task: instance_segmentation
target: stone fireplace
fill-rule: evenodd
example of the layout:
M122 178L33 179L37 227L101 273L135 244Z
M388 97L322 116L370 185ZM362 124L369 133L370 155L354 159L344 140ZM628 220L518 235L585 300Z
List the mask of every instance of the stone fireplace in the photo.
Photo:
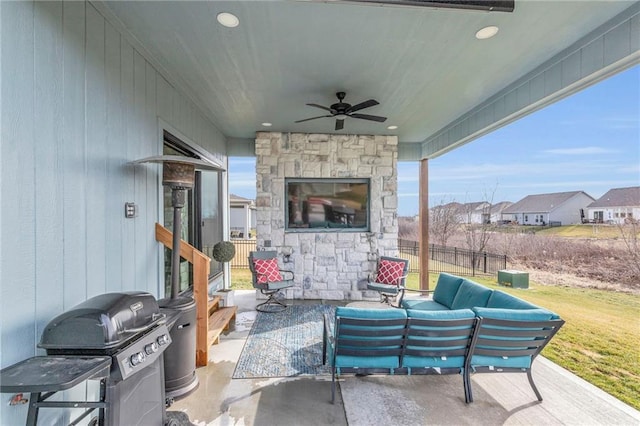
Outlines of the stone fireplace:
M397 256L397 136L309 134L295 133L257 132L255 145L257 182L257 249L275 250L280 254L279 261L282 269L294 271L295 286L284 291L287 299L312 299L359 300L379 297L377 293L366 291L367 278L375 269L378 256ZM370 178L370 228L368 232L356 232L339 229L328 229L316 232L297 232L285 229L286 200L285 191L285 178Z

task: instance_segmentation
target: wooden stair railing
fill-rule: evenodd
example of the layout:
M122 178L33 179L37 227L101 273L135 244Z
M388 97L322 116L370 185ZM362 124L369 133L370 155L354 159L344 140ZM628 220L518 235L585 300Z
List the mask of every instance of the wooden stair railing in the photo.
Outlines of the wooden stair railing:
M200 251L181 239L180 246L180 256L193 265L193 293L196 306L196 367L206 366L208 362L210 345L218 342L220 334L229 327L229 323L235 319L237 306L219 308L220 297L218 295L209 301L208 288L208 280L210 269L210 258ZM156 222L156 240L172 250L172 232Z

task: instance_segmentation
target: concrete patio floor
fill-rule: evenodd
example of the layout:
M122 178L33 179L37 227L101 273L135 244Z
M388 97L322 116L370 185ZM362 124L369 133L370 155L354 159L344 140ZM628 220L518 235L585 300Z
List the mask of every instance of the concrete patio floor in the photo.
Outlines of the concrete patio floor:
M237 321L229 333L222 336L219 344L212 347L209 366L196 369L201 384L197 390L185 398L174 403L168 410L181 412L194 425L349 425L353 426L384 425L500 425L504 424L561 425L640 425L640 412L623 403L546 359L540 357L534 362L533 375L544 401L538 402L528 383L525 374L480 374L472 376L473 404L465 404L461 376L347 376L340 380L335 405L330 403L331 376L263 379L231 379L234 369L256 315L254 308L257 303L253 289L235 292L235 302L238 307ZM318 301L293 301L289 303L318 303Z

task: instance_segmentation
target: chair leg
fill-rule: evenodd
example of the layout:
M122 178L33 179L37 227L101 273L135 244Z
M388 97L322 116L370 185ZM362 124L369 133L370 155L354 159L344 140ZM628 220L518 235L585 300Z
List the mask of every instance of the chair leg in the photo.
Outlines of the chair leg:
M332 367L332 378L331 397L331 403L334 404L335 402L335 385L336 387L335 379L336 381L335 374L335 367Z
M465 392L466 403L472 403L473 401L472 389L471 384L470 375L471 377L470 371L467 371L467 373L465 376Z
M470 393L468 380L468 375L466 371L467 370L463 370L463 375L462 373L463 379L463 385L465 396L465 403L470 403Z
M527 371L527 376L530 384L535 393L538 400L538 401L542 401L543 399L536 386L535 385L534 380L533 382L532 371L530 367Z
M276 299L276 295L279 291L271 292L266 292L262 291L263 294L268 296L266 301L257 305L256 308L257 311L267 313L274 313L281 312L287 309L288 305Z

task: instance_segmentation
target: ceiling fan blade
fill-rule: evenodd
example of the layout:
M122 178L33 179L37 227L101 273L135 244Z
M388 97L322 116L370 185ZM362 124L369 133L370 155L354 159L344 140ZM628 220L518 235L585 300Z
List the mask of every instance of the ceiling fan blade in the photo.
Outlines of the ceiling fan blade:
M344 119L336 119L335 130L342 130L344 127Z
M347 113L352 112L353 112L366 108L377 105L380 103L374 99L370 99L368 100L353 106L347 110Z
M306 105L315 107L320 108L333 113L333 109L332 111L330 108L317 104L311 103L307 103Z
M323 116L318 116L309 118L296 121L295 122L295 123L299 123L316 119L321 118L332 117L332 115L321 115Z
M387 117L384 117L372 115L353 113L355 114L350 114L350 117L373 121L382 122L386 121Z

